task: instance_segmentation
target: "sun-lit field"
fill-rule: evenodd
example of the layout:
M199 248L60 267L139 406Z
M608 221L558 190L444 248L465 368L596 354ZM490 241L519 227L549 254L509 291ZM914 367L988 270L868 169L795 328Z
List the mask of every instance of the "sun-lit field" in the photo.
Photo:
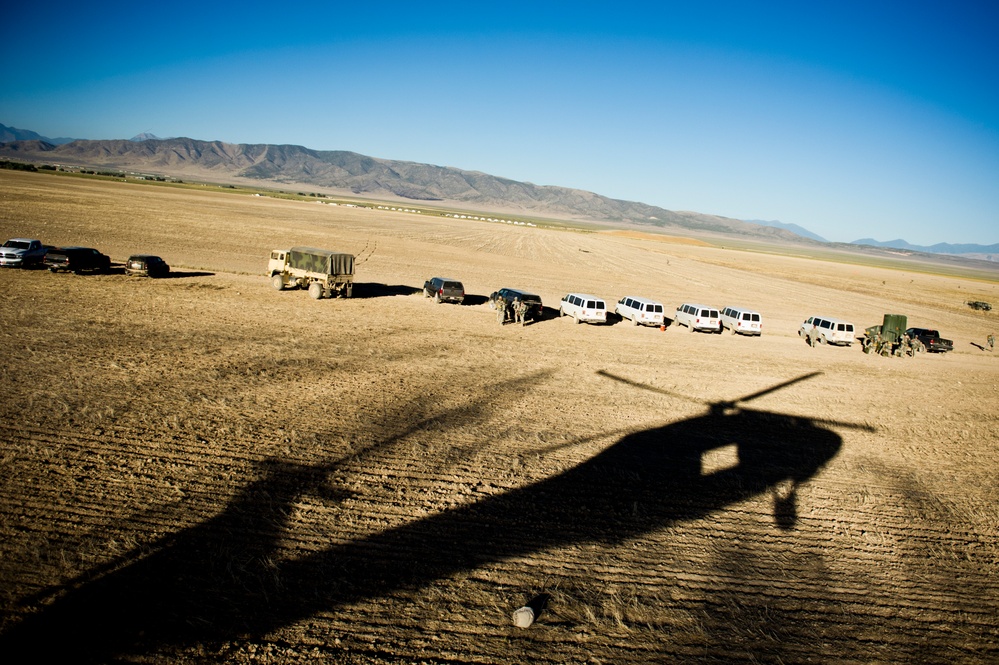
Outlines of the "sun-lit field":
M120 265L130 253L159 253L174 269L168 279L0 270L0 654L22 653L39 662L425 663L875 662L994 662L999 659L999 357L981 347L999 327L995 312L972 311L968 299L999 303L999 281L735 249L631 233L578 233L238 195L0 171L0 235L98 247ZM558 300L568 291L594 293L613 303L626 294L659 299L670 314L683 302L751 307L765 317L761 338L634 327L627 321L592 327L557 317ZM846 318L860 331L894 312L955 341L953 353L886 359L851 348L808 347L796 331L811 314ZM316 301L302 291L275 291L264 274L269 250L296 245L324 247L357 255L355 298ZM506 285L541 294L548 316L527 326L499 325L486 297ZM422 295L423 281L437 274L462 280L468 294L465 305L436 304ZM538 617L528 629L513 626L512 612L530 603Z

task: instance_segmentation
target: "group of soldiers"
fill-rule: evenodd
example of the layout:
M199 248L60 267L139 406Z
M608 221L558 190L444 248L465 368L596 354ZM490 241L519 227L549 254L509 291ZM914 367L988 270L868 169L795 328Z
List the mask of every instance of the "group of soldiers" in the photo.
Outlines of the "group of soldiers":
M879 332L871 336L864 336L861 341L864 353L873 353L887 357L893 356L898 357L912 357L916 354L925 350L923 342L917 338L904 334L898 339L897 343L883 337Z
M526 325L526 318L529 307L526 303L519 298L514 298L511 303L502 297L498 297L495 302L498 322L503 325L508 321L513 321L522 325Z

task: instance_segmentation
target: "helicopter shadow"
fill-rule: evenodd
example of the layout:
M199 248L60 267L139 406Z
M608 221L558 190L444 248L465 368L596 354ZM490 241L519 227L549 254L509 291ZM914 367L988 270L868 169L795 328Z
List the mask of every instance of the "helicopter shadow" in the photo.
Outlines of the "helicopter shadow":
M33 653L50 662L103 662L123 655L261 636L316 614L405 589L422 588L448 576L485 565L554 548L585 543L610 546L638 536L701 518L756 495L773 494L775 526L786 530L796 526L795 491L840 452L842 437L811 419L743 408L732 402L711 403L706 414L621 436L613 445L575 467L541 481L284 562L274 556L296 502L307 496L326 503L339 503L348 493L329 482L338 465L297 465L273 461L261 468L261 479L251 483L218 515L161 542L156 551L77 581L50 604L0 636L0 653ZM719 448L734 450L734 463L719 469L705 468L705 454ZM738 401L745 401L814 375L806 375ZM606 373L608 379L630 382Z

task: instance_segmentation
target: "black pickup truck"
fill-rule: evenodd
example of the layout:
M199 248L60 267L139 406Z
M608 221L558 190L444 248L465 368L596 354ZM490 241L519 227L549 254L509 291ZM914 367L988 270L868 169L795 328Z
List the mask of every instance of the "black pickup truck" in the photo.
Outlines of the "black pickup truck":
M920 328L909 328L904 332L912 339L918 339L924 346L928 352L945 352L953 350L953 344L951 340L941 338L936 330Z
M92 271L106 273L110 271L111 259L94 248L78 247L68 247L52 248L45 254L44 265L53 273L61 271L79 273L83 271Z

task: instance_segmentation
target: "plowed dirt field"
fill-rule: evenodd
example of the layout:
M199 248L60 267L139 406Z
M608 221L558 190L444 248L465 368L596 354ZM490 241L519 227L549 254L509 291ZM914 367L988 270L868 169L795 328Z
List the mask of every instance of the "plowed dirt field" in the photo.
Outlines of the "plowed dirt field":
M0 660L7 663L651 663L655 662L970 663L999 662L999 353L981 349L997 315L968 309L965 300L999 301L996 279L935 275L917 266L877 267L616 234L534 228L254 197L205 186L204 191L0 171L0 235L98 247L120 266L108 275L51 274L42 270L0 270ZM764 334L758 338L633 327L626 321L591 327L557 316L558 300L568 291L595 293L611 304L626 294L660 299L670 312L683 302L746 306L764 314ZM859 348L809 347L796 334L801 320L819 313L873 326L886 313L906 313L911 325L938 328L956 344L952 353L896 359L863 354ZM275 291L264 274L269 250L296 244L357 254L355 298L316 301L302 291ZM499 324L486 296L505 285L541 294L549 316L525 326ZM469 296L464 305L436 304L422 295L423 281L436 274L461 279ZM127 278L119 264L138 251L162 255L173 268L172 278ZM526 604L537 612L533 626L516 628L511 615Z

